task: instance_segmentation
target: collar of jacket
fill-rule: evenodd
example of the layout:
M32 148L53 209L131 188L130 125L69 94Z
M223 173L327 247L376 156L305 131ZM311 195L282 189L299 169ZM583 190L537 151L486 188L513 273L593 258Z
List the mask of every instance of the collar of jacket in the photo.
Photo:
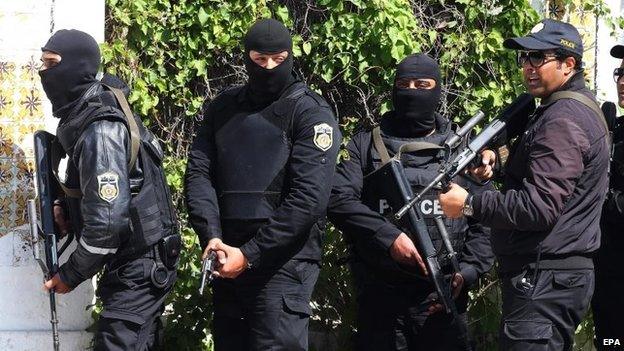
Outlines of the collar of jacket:
M429 142L438 145L442 145L449 135L451 128L451 122L438 113L435 113L435 118L436 130L431 134L426 136L409 138L393 136L384 131L383 124L384 119L388 118L392 118L392 110L383 115L381 123L381 135L388 150L392 156L398 151L401 145L412 142ZM441 159L441 152L427 152L403 153L401 159L406 167L421 167L433 163L438 163Z
M85 125L91 122L92 118L92 113L99 107L103 105L114 106L114 102L101 95L105 92L102 86L99 82L89 87L77 102L73 108L68 114L66 118L59 122L56 132L57 137L65 152L70 156L73 152L73 148ZM90 105L94 100L99 103L94 105Z
M587 89L584 78L584 70L580 70L574 74L568 81L564 83L558 91L579 91ZM542 99L542 103L538 106L536 110L543 110L549 106L554 102L548 102L544 103L547 98L546 99Z
M435 130L432 134L420 137L402 137L391 135L391 129L387 121L388 121L393 117L395 112L391 110L385 113L382 117L380 121L380 125L381 131L384 136L390 137L396 140L403 140L407 142L416 141L429 141L424 139L436 136L442 135L445 137L447 136L450 130L452 123L447 119L437 112L435 112Z
M289 95L296 87L302 80L294 70L292 73L292 77L291 81L282 91L279 98L276 101L284 97ZM248 84L245 84L238 92L236 96L236 101L239 103L246 103L251 104L250 100L248 97L249 92L247 91L250 89ZM268 107L272 102L267 105Z

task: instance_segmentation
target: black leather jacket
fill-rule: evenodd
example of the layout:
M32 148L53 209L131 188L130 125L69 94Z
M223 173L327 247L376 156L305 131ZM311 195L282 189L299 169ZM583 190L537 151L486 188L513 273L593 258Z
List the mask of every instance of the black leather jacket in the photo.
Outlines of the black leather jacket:
M123 114L116 106L114 99L109 92L105 92L100 84L96 84L87 90L79 102L69 115L61 121L57 130L57 136L69 156L66 183L69 187L79 187L83 197L79 199L68 199L71 220L78 239L77 247L68 260L59 270L62 281L73 287L96 274L104 265L108 255L114 255L119 249L124 237L131 231L129 210L131 197L131 188L140 187L142 180L140 168L135 165L131 171L128 166L130 156L130 142L129 133L124 121ZM92 119L95 112L89 102L99 100L108 105L114 106L107 115Z

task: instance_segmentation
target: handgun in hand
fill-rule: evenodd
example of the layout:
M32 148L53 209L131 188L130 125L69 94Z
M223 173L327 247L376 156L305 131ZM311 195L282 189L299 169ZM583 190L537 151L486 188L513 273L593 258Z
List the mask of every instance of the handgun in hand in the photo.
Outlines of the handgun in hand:
M215 251L211 251L206 258L204 258L202 263L201 280L199 291L200 295L203 295L203 291L206 284L206 281L209 285L215 277L213 273L217 266L218 261L217 260L217 255Z

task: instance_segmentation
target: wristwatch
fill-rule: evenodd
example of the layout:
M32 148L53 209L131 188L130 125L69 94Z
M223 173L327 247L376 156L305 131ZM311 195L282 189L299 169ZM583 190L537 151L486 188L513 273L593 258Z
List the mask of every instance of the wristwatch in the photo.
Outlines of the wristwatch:
M465 201L464 205L462 209L462 214L465 216L471 216L474 214L473 203L473 195L469 193Z

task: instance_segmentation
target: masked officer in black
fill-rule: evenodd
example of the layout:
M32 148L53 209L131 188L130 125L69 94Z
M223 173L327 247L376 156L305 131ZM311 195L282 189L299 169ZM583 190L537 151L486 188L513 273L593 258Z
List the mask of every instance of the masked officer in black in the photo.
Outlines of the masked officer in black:
M492 228L492 247L498 259L503 301L500 340L500 350L572 350L575 330L587 312L594 287L594 276L592 255L600 245L600 213L607 192L609 152L606 123L593 95L585 86L581 61L583 52L581 37L575 27L563 22L547 19L536 25L528 36L508 39L504 43L505 47L519 51L518 58L529 94L541 98L541 104L531 117L525 131L512 145L504 170L505 174L502 191L488 191L481 194L471 194L457 185L453 185L450 191L440 196L441 207L449 217L459 217L465 212ZM490 163L493 153L489 151L483 155L485 163Z
M161 314L164 308L164 301L176 278L175 268L180 247L177 224L161 163L162 152L156 139L130 111L123 90L128 93L127 86L115 77L107 76L107 81L118 88L105 87L96 77L100 61L99 47L92 37L78 30L60 30L53 35L42 49L43 66L40 72L42 86L52 104L54 116L60 119L57 130L57 149L52 147L52 158L59 158L62 151L68 158L65 182L61 184L67 196L54 207L56 221L60 232L75 231L78 239L77 248L60 268L60 273L45 283L45 287L60 293L67 293L105 267L97 292L102 302L103 308L95 338L95 350L157 350Z
M282 23L272 19L264 19L255 23L245 36L244 60L249 79L246 85L225 90L203 109L203 122L189 154L185 189L191 224L198 235L206 257L208 251L217 251L221 265L217 274L225 279L216 279L213 284L214 319L213 332L216 350L306 350L308 346L307 331L310 312L309 301L318 276L321 253L321 240L325 227L324 219L341 136L332 111L324 99L309 89L293 72L292 42L290 33Z
M358 308L356 350L466 350L468 336L460 331L466 327L467 289L475 283L480 275L489 270L494 262L489 242L489 230L472 219L451 220L444 218L454 250L459 254L461 272L454 276L453 291L460 317L460 321L455 321L431 303L430 296L436 290L422 273L426 269L412 239L384 215L394 215L389 210L388 201L377 190L384 184L373 184L367 176L387 162L390 155L401 158L406 174L416 193L437 175L442 157L440 147L451 133L452 122L435 112L440 100L441 82L438 64L424 53L406 57L398 66L393 87L392 99L394 110L383 115L378 128L357 133L346 147L350 155L338 165L328 212L329 219L344 233L352 253L351 266L356 284ZM443 257L447 250L442 248L442 241L433 218L442 215L434 190L416 206L424 216L435 247ZM399 150L415 143L426 144L430 147L418 151L404 152L398 156ZM445 273L450 273L451 268L448 259L441 259ZM484 187L471 185L472 191L479 193Z
M610 181L609 192L603 210L601 220L601 246L595 258L596 282L595 291L592 301L592 307L595 330L595 345L598 350L620 349L624 343L624 328L622 328L622 316L624 316L624 303L621 298L622 291L624 291L624 275L621 265L621 256L624 251L624 237L621 230L624 220L624 125L622 117L612 120L612 145L613 153L610 170ZM624 60L621 67L614 70L614 78L616 83L620 107L624 107ZM611 50L611 56L620 59L624 59L624 45L616 45Z

